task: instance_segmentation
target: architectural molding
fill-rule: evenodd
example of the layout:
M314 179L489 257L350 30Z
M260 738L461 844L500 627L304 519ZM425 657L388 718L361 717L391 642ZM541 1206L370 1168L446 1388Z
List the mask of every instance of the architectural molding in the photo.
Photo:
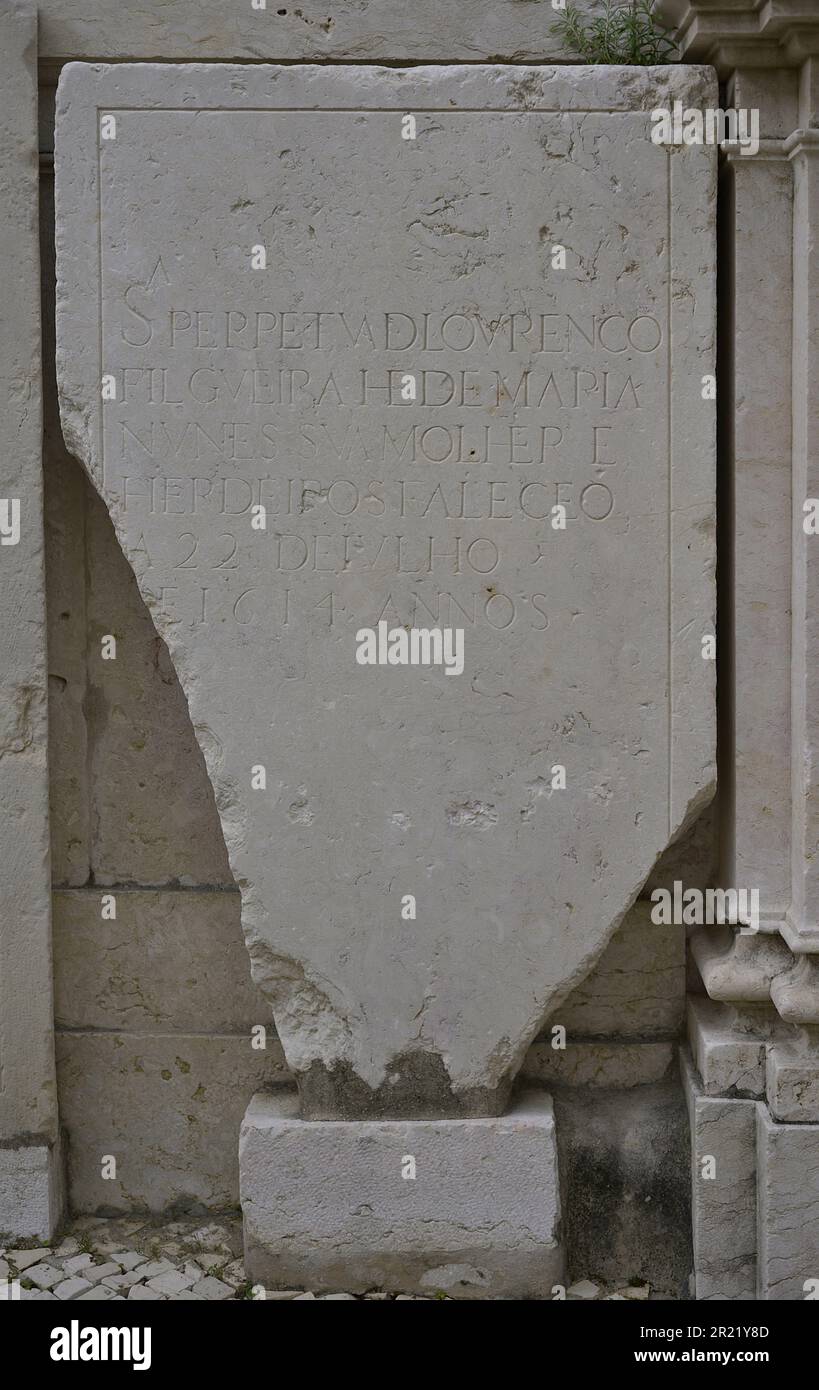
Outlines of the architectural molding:
M659 0L654 9L659 20L675 30L682 61L688 63L711 63L723 78L735 67L785 68L798 67L808 58L819 54L819 10L814 0L778 0L774 5L767 0Z

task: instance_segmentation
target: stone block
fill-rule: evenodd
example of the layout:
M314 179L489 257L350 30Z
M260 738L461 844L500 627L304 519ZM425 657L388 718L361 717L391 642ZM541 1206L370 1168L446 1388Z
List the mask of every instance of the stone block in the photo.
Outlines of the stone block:
M42 1289L51 1289L63 1280L63 1272L46 1262L30 1267L26 1274L26 1278Z
M624 1042L614 1039L587 1041L568 1041L565 1049L553 1049L548 1041L540 1041L532 1045L526 1055L521 1068L521 1076L531 1081L551 1085L559 1084L580 1087L623 1089L661 1081L673 1065L674 1045L670 1042Z
M16 1249L10 1252L10 1256L13 1261L16 1272L21 1275L30 1267L40 1263L52 1253L50 1247L42 1247L35 1249Z
M49 1239L60 1223L64 1202L62 1152L45 1145L0 1147L0 1232L21 1239Z
M113 1262L109 1262L104 1264L87 1266L83 1271L83 1277L92 1283L99 1283L104 1280L120 1273L121 1269L118 1263Z
M590 975L572 993L550 1020L550 1025L560 1024L566 1027L568 1037L632 1037L659 1033L676 1034L683 1022L685 991L685 930L681 927L655 925L651 920L651 903L639 900L629 910Z
M808 1046L801 1040L781 1039L768 1046L766 1057L766 1097L772 1116L777 1121L795 1123L819 1123L819 1059L815 1044Z
M113 0L95 0L93 13L79 0L46 0L41 9L41 42L44 54L53 61L80 57L149 60L160 54L168 61L282 60L318 63L326 61L413 62L547 61L567 56L552 28L553 9L512 0L473 0L467 5L441 6L437 0L415 0L410 9L402 0L379 0L376 5L362 5L359 0L341 0L327 11L326 0L303 0L295 7L268 2L264 12L249 5L225 7L220 0L199 0L194 8L184 0L164 0L161 6L145 12L131 12ZM577 0L583 14L595 13L596 0Z
M125 1273L106 1276L101 1282L102 1287L107 1287L112 1291L121 1290L123 1291L137 1285L142 1278L142 1272L137 1270Z
M92 1283L84 1277L71 1277L54 1286L54 1294L56 1298L67 1301L75 1299L92 1290Z
M173 1296L191 1288L196 1281L183 1275L179 1270L172 1269L166 1272L156 1276L148 1281L148 1286L160 1293Z
M726 1005L702 995L690 995L687 1001L688 1038L692 1056L704 1093L711 1096L732 1095L754 1098L763 1096L765 1092L766 1040L750 1033L740 1033L734 1025L734 1014Z
M315 1122L299 1119L296 1094L255 1095L243 1121L240 1142L241 1191L245 1233L245 1266L250 1280L280 1286L300 1285L315 1290L364 1292L371 1288L471 1298L550 1298L553 1284L562 1282L562 1254L558 1239L560 1212L554 1122L550 1098L543 1092L527 1091L504 1117L468 1120Z
M58 1028L136 1032L247 1033L259 1023L268 1029L268 1046L276 1046L275 1030L268 1006L250 978L250 965L241 929L239 892L232 891L160 890L116 889L116 919L100 920L103 888L55 893L53 935L55 982L55 1012Z
M192 1291L197 1297L211 1301L222 1301L235 1298L235 1289L214 1276L207 1276L194 1284Z
M756 1102L752 1100L709 1097L703 1093L687 1050L681 1050L681 1070L688 1108L691 1137L692 1214L695 1296L699 1300L744 1301L755 1300L756 1276Z
M68 1171L72 1205L76 1211L113 1213L144 1209L154 1212L215 1210L237 1205L238 1197L237 1136L248 1101L259 1087L274 1084L284 1074L279 1050L253 1051L249 1037L172 1034L153 1036L116 1033L63 1033L56 1035L62 1119L68 1135ZM117 1157L117 1179L102 1179L101 1158L108 1153Z
M804 1300L810 1295L815 1299L819 1281L819 1124L778 1124L771 1118L765 1105L760 1103L757 1107L757 1201L758 1238L757 1297L765 1301Z

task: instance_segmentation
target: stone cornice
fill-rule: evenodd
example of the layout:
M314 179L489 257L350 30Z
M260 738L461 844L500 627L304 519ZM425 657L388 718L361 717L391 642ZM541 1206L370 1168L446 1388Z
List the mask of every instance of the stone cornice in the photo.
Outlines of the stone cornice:
M675 30L682 61L688 63L711 63L723 77L738 67L796 67L811 55L819 55L819 5L816 0L656 0L655 13L662 22Z

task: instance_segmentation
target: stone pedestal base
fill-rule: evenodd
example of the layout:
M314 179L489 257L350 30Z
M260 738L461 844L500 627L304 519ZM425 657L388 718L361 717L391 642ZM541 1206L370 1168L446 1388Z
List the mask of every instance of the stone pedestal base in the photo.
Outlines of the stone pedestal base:
M459 1120L305 1121L299 1118L297 1097L289 1092L258 1093L248 1105L240 1136L240 1181L247 1275L255 1283L330 1291L363 1292L378 1289L433 1295L439 1290L463 1298L548 1298L563 1275L563 1255L558 1243L559 1199L554 1118L550 1096L534 1090L523 1093L504 1117Z

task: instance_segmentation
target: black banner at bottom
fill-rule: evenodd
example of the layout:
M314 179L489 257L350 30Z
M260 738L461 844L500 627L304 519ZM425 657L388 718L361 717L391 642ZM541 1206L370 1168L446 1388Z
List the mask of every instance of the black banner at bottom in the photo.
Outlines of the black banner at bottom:
M109 1303L9 1302L0 1306L5 1366L20 1356L27 1372L57 1383L67 1375L89 1376L96 1370L142 1374L204 1373L210 1380L216 1371L214 1356L222 1362L218 1374L233 1378L275 1371L275 1357L286 1355L286 1344L270 1339L304 1331L301 1323L292 1324L291 1302L251 1300L210 1305L132 1302L118 1310ZM528 1334L551 1358L568 1358L573 1378L589 1371L631 1371L649 1376L667 1366L761 1367L778 1373L801 1370L819 1321L809 1299L802 1302L728 1304L721 1302L543 1302L530 1305L537 1322ZM442 1312L443 1323L420 1324L425 1335L432 1331L442 1336L429 1350L426 1374L453 1334L452 1314ZM374 1340L366 1353L372 1373L384 1374L379 1342ZM358 1335L377 1336L385 1324L354 1324ZM463 1341L463 1325L458 1323L457 1357L469 1361L469 1348ZM310 1342L310 1375L317 1371L316 1344ZM338 1364L339 1349L335 1340L327 1350L333 1366ZM345 1336L343 1325L330 1324L335 1336ZM386 1324L410 1332L415 1324ZM485 1344L486 1324L474 1350Z

